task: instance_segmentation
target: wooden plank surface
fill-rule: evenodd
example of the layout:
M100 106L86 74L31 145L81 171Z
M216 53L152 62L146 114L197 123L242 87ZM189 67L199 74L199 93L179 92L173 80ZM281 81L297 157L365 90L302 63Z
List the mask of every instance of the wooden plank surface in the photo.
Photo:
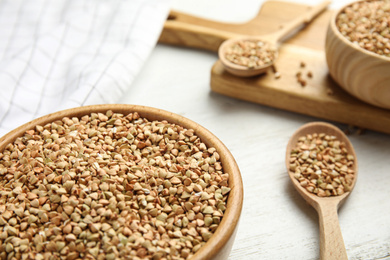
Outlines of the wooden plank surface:
M241 78L231 75L225 71L221 63L217 61L212 68L210 86L213 91L225 95L239 99L312 116L319 118L356 126L390 134L390 110L378 108L360 101L344 91L330 78L326 62L324 49L326 32L331 11L326 11L319 16L310 24L293 36L281 46L279 57L276 63L276 68L281 76L278 80L271 70L265 75L249 78ZM303 13L307 10L308 6L293 3L277 1L269 1L264 3L256 17L243 24L230 24L211 21L175 12L171 12L171 19L167 21L160 38L160 42L170 44L216 51L223 40L239 35L262 35L278 29L282 24ZM300 71L308 84L303 87L297 82L296 75ZM309 71L313 74L311 79L306 75ZM300 68L301 61L305 63L305 68Z
M232 37L240 35L251 35L256 36L274 32L276 30L286 22L290 21L297 16L303 14L308 10L309 6L295 3L271 0L264 3L260 9L256 16L244 23L225 23L202 18L175 11L171 11L159 39L160 43L211 50L216 52L220 44L225 40ZM301 37L295 37L289 40L289 42L302 46L314 49L324 49L323 37L318 37L316 31L305 29L299 33ZM326 12L316 18L317 23L316 28L321 27L322 30L326 29L329 12ZM306 28L309 28L313 25L309 24Z

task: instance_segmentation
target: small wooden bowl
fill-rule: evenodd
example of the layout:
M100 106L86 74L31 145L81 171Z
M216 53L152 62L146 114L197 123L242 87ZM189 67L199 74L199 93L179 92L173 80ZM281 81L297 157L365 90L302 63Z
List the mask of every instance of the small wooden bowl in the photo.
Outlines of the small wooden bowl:
M226 210L219 226L215 232L205 245L198 250L191 260L210 259L214 260L227 259L232 247L237 229L242 207L243 199L243 186L240 172L238 166L230 152L220 140L205 128L198 124L188 119L176 114L159 109L149 107L134 105L108 104L106 105L97 105L80 107L61 111L44 116L27 123L17 128L0 138L0 151L3 151L7 144L11 143L18 137L23 135L26 130L35 129L35 125L42 125L59 120L65 117L81 117L88 114L101 112L104 113L108 110L118 113L127 114L134 112L138 112L140 116L152 120L164 120L188 128L194 129L197 136L209 147L215 147L219 154L225 172L230 173L229 182L229 186L231 190L228 197Z
M361 100L370 104L380 107L390 109L390 58L366 50L352 43L341 34L336 25L336 18L345 8L354 3L351 3L337 10L331 17L329 26L327 32L325 46L326 57L327 63L331 77L345 90L352 95Z

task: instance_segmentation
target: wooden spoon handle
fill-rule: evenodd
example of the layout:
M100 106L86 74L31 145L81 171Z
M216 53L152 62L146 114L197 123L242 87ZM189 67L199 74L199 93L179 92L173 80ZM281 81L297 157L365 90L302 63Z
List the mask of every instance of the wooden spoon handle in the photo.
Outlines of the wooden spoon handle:
M337 203L333 203L333 201L330 203L320 203L318 211L319 216L320 234L320 256L321 260L346 260L348 259L342 235L339 223L337 212Z
M305 24L307 24L311 22L315 17L327 8L327 6L332 2L327 0L326 0L314 6L310 7L309 11L303 15L298 16L298 17L291 21L284 24L282 28L274 33L272 33L266 36L266 40L267 39L272 42L276 43L278 42L288 35L294 30Z

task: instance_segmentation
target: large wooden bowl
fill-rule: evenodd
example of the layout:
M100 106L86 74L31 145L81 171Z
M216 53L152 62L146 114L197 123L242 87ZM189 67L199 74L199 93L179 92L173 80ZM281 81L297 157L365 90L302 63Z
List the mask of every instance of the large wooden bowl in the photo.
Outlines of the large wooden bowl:
M225 172L230 173L229 182L229 186L231 190L228 197L226 211L219 226L215 232L205 245L198 250L191 260L209 259L212 260L227 259L232 247L238 225L242 207L243 199L243 186L239 168L230 152L220 140L205 128L194 122L188 119L173 113L158 109L144 106L132 105L111 104L109 105L98 105L88 106L70 109L50 114L34 120L19 127L0 138L0 151L2 151L8 143L12 142L18 137L24 134L26 130L34 129L36 125L44 125L48 123L60 120L64 117L80 117L92 113L104 112L111 110L117 113L128 114L132 112L138 112L140 116L152 120L167 120L168 122L180 125L186 128L190 128L195 130L195 134L200 137L205 144L209 147L215 147L220 155L220 159Z
M345 90L352 95L361 100L370 104L380 107L390 109L390 58L366 50L352 43L341 34L336 25L336 18L341 11L346 7L352 4L348 4L334 13L331 17L326 37L325 47L327 63L331 77Z

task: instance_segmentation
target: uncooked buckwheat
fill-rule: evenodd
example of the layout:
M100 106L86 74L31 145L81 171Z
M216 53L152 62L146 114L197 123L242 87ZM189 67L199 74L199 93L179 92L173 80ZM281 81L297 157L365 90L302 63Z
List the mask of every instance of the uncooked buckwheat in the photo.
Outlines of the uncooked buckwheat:
M350 41L367 50L390 58L390 0L381 0L379 1L360 1L348 6L337 16L336 25L341 33Z
M7 259L144 259L187 259L209 240L221 221L226 207L226 202L230 189L228 185L228 172L224 174L218 153L215 148L207 147L193 131L165 121L149 121L135 113L124 115L108 111L104 113L94 113L78 118L66 118L27 131L13 142L7 145L0 155L0 259Z

